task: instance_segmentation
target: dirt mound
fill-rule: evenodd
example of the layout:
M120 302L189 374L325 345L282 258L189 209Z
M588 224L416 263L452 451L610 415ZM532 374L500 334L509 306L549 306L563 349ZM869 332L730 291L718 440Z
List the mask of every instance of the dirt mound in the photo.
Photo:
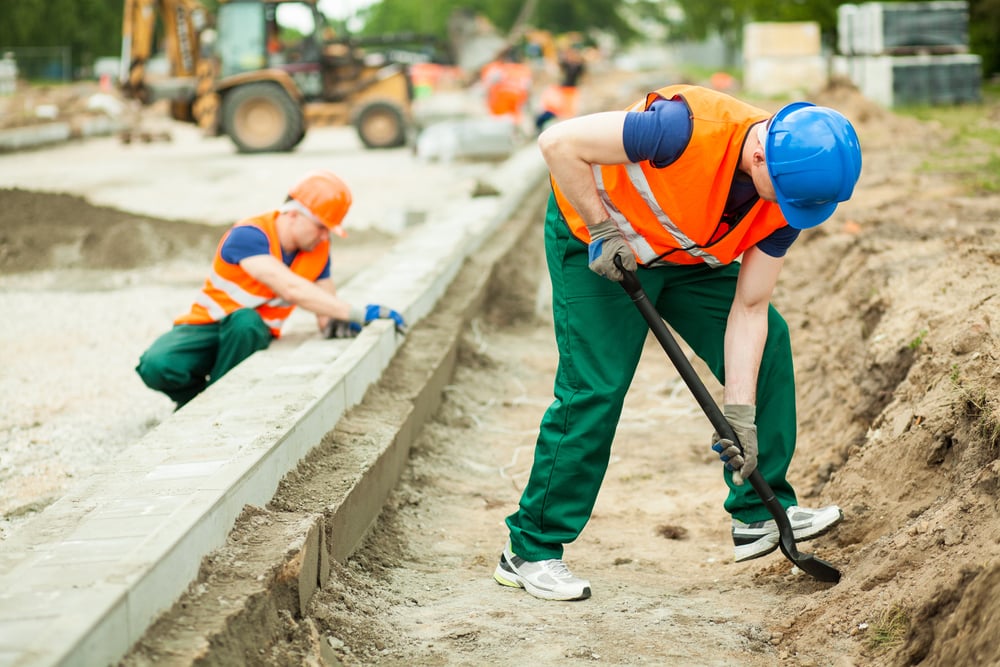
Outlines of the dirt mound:
M793 644L805 649L844 635L869 664L1000 664L1000 648L993 639L998 631L996 544L1000 541L997 494L1000 483L1000 404L995 393L998 376L996 345L1000 308L995 277L1000 263L994 222L1000 214L1000 196L988 193L970 193L949 177L926 168L925 159L957 150L943 129L857 104L850 89L833 88L821 100L856 115L866 159L857 196L831 224L805 234L789 257L776 301L791 325L798 363L800 452L796 466L805 466L814 483L806 499L829 498L844 506L847 518L822 556L843 566L845 579L817 600L794 608Z
M138 216L111 208L91 205L84 199L73 195L40 193L18 189L0 189L0 274L53 269L126 269L147 266L163 260L192 253L209 258L222 233L218 226L162 220Z

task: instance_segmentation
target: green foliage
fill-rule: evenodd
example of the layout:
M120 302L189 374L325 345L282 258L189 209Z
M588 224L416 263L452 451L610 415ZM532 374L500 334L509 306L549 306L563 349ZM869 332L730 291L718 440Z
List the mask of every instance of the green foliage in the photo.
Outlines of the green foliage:
M914 339L909 342L908 348L912 350L916 350L923 343L924 339L928 333L927 329L922 329Z
M120 53L123 0L17 0L3 3L3 18L0 22L0 48L23 47L70 47L74 65L90 64L95 57L116 55Z
M987 77L995 73L1000 73L1000 0L969 0L969 34L971 51L981 56L983 61L983 72Z
M683 9L685 18L674 25L674 35L681 39L701 39L712 33L717 33L723 36L732 35L739 40L744 23L752 21L814 21L818 23L824 36L832 43L836 34L836 14L838 5L849 4L843 0L831 2L827 0L799 0L795 2L774 2L762 0L677 0L677 4Z
M525 0L437 0L432 3L421 0L382 0L363 11L361 17L364 23L362 34L371 35L412 31L433 35L443 39L447 39L449 18L454 11L462 10L477 13L489 19L503 35L508 33L514 26L525 4ZM556 34L569 31L587 32L592 29L606 30L626 41L638 35L623 16L623 7L648 14L660 4L652 0L638 0L627 4L616 0L539 0L534 6L534 11L524 19L531 27L550 31Z
M957 364L952 364L951 369L949 375L949 379L956 387L961 385L961 378L960 371Z
M627 7L638 15L655 16L660 13L657 2L641 2L623 3L618 0L543 0L538 3L534 16L530 19L538 28L545 29L557 34L570 31L586 32L593 29L608 31L623 41L629 41L640 36L622 15L622 8Z
M837 6L846 3L842 0L797 0L793 2L775 2L766 0L536 0L527 24L556 33L571 31L590 32L593 28L609 32L625 42L641 37L626 16L670 24L671 39L698 39L712 33L720 34L732 48L740 42L743 24L748 21L815 21L819 23L825 42L831 46L835 43ZM70 47L74 67L90 64L97 57L119 55L121 40L121 21L124 0L2 0L3 18L0 22L0 48L23 47ZM503 34L511 29L529 0L382 0L363 11L364 35L406 32L419 32L447 39L448 18L454 10L462 8L487 16ZM1000 0L969 0L970 50L983 58L984 76L1000 71ZM683 11L683 18L670 22L668 10L678 7ZM212 14L220 0L201 0Z

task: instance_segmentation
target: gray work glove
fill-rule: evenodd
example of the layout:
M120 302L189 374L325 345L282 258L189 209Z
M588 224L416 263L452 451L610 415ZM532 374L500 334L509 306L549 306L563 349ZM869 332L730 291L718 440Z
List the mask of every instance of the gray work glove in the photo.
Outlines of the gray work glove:
M351 338L355 337L360 333L360 329L353 327L350 321L330 318L321 333L326 338Z
M741 486L746 478L756 469L758 452L757 439L757 429L755 423L755 405L748 405L726 404L723 408L723 414L735 433L743 452L733 441L720 437L718 433L713 433L713 442L712 449L719 454L720 458L726 465L727 469L733 471L732 480L735 485Z
M629 271L635 271L637 266L635 257L620 230L610 218L588 227L591 238L588 248L589 268L596 273L619 283L624 277L621 271L615 265L614 260L616 256L620 257L624 268Z

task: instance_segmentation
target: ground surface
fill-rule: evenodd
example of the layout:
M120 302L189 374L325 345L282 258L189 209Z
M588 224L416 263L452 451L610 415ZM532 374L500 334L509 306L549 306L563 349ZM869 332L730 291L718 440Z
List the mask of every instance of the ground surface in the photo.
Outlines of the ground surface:
M980 665L1000 663L1000 567L997 562L1000 416L997 410L998 361L997 236L1000 196L969 191L924 162L952 150L947 132L876 109L842 88L819 94L816 100L842 108L857 124L865 152L864 174L854 199L821 228L805 233L791 252L774 300L789 322L796 358L801 443L790 473L803 505L840 504L847 518L838 530L802 547L840 567L844 577L838 585L820 584L797 572L779 555L734 565L716 460L706 452L710 430L656 346L649 345L626 406L609 471L592 522L565 556L573 569L592 580L594 597L579 603L550 603L496 585L490 577L505 536L502 519L514 509L528 467L537 423L550 398L555 356L543 295L544 276L537 253L508 273L490 308L468 328L457 375L442 409L418 438L407 474L365 544L314 598L305 618L285 618L281 641L260 645L252 664L307 664L323 641L344 664L508 665L562 663L744 665ZM197 285L211 230L139 216L133 238L108 221L129 222L123 213L104 211L59 253L31 239L52 211L68 202L61 196L0 190L0 297L15 333L3 336L3 437L0 467L7 530L47 503L66 481L55 474L24 475L25 469L79 475L124 444L170 413L132 378L130 362ZM271 506L248 514L239 530L265 530L281 508L307 502L290 482ZM320 451L334 457L362 431L360 412L324 442ZM101 265L103 243L119 262L127 238L137 256L155 247L156 264ZM221 555L206 571L216 579L237 579L240 566ZM60 440L49 425L66 423L66 414L78 415L73 438ZM98 405L116 409L114 421L88 422L84 416ZM973 167L991 157L987 150L957 157ZM87 204L71 201L74 219L86 220ZM38 272L10 273L26 257ZM108 349L108 329L129 331ZM987 107L983 122L996 124L998 111ZM54 323L52 311L70 314Z

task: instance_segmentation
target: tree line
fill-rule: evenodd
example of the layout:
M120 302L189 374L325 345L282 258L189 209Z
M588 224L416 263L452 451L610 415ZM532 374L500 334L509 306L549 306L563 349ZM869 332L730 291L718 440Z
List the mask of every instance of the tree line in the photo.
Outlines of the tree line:
M596 30L614 34L623 44L642 38L630 18L636 16L663 24L671 40L698 39L714 33L737 44L741 37L743 24L749 21L816 21L829 46L836 45L837 7L845 2L824 0L798 0L794 2L775 2L771 0L590 0L442 0L382 0L362 11L363 35L417 31L447 40L449 15L457 9L476 11L489 19L502 33L512 29L519 18L534 27L556 34L575 30L584 34ZM3 0L4 18L0 23L0 49L51 47L68 47L75 72L90 66L96 58L121 54L121 25L124 0ZM968 0L970 50L983 58L983 76L1000 72L1000 0ZM211 12L220 0L203 0ZM525 7L532 11L524 17Z

